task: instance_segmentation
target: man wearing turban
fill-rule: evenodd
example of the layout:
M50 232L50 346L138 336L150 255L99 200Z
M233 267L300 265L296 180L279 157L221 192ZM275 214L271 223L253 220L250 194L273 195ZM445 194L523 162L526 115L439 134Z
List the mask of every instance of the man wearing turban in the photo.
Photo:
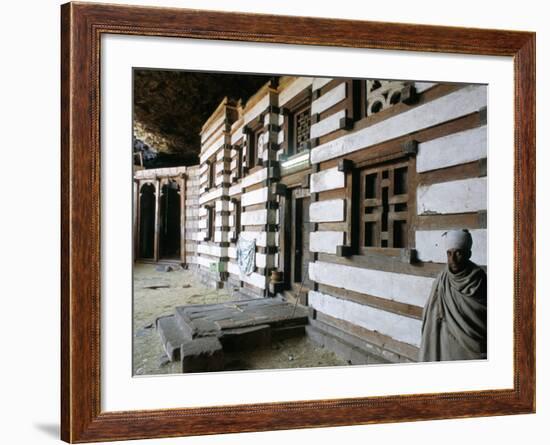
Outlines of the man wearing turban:
M487 301L486 297L487 289L487 279L484 270L470 261L472 244L471 234L466 230L455 230L444 233L447 256L447 266L440 273L433 284L430 295L423 312L422 337L419 357L419 361L437 361L483 359L487 358Z

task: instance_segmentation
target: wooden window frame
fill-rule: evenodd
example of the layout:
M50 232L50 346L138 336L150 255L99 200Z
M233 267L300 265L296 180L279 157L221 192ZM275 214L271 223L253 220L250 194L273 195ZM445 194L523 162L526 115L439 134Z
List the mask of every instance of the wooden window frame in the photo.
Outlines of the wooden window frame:
M367 117L366 88L366 79L349 79L347 82L347 86L349 93L347 97L348 102L347 107L347 115L351 121L356 122L361 120Z
M246 156L246 168L248 172L254 168L261 165L260 158L260 154L258 148L258 137L264 132L264 128L263 121L259 117L255 125L251 125L246 128L247 145Z
M310 98L303 101L300 105L290 112L289 117L289 136L289 140L292 145L292 153L288 153L291 155L297 154L307 149L308 144L311 139L311 100ZM309 110L309 118L310 120L308 132L308 141L304 143L298 144L298 136L297 132L298 124L297 120L299 114Z
M206 162L208 166L207 170L207 174L206 191L208 191L214 188L215 188L215 175L216 177L215 170L216 158L214 154L213 156L206 161Z
M405 156L388 162L367 165L357 169L354 174L359 177L355 184L359 188L355 195L359 197L353 205L359 207L354 216L359 219L356 224L358 235L357 254L362 255L367 253L378 252L390 255L399 255L402 249L410 249L414 247L413 237L410 230L416 209L415 194L410 191L410 186L413 181L411 177L416 173L411 170L412 163L410 157ZM392 223L405 221L407 226L406 244L397 247L393 245L396 239ZM407 171L407 193L395 193L396 186L395 179L395 172L405 167ZM364 197L366 186L366 175L376 175L376 182L374 186L375 197ZM366 246L366 226L369 222L376 226L373 242L377 245ZM406 205L406 210L399 210L398 206ZM386 222L386 230L379 226ZM388 198L384 199L384 191L387 191ZM388 172L388 177L384 178L384 172ZM367 209L372 210L372 213L366 214ZM385 232L387 239L382 239ZM402 201L406 194L406 202ZM369 219L369 214L374 216ZM387 246L383 245L385 240ZM383 209L387 206L387 210Z
M234 218L234 235L230 241L233 243L237 243L239 235L241 231L241 212L242 214L241 200L234 198L231 201L234 206L233 214Z
M261 166L260 153L259 145L258 141L261 136L265 133L265 130L262 123L262 125L253 132L254 154L254 163L253 167Z
M343 256L357 255L362 256L382 255L386 257L395 257L410 262L415 260L415 231L417 226L416 203L416 189L418 181L418 175L416 171L416 154L404 152L403 145L390 144L374 157L370 157L368 152L354 154L354 161L345 159L341 161L350 164L346 169L346 183L351 185L346 188L346 237L347 241L341 254ZM407 165L408 171L407 187L408 193L407 210L408 214L407 223L407 242L405 246L396 248L392 247L362 246L364 226L362 228L361 187L365 185L361 183L361 172L377 168L382 169L386 166L390 167L393 165Z
M213 205L205 205L205 207L207 211L207 220L206 235L203 241L213 241L214 239L215 225L215 206Z
M243 142L234 145L233 148L237 153L236 158L236 173L233 178L233 181L236 182L241 179L246 175L246 168L244 164Z
M305 151L309 148L311 141L311 127L313 123L311 120L312 94L311 87L305 89L284 105L283 110L284 117L283 126L284 135L283 152L289 157ZM310 113L309 138L307 143L302 145L301 148L296 146L296 124L295 120L298 113L309 107ZM302 146L306 144L306 148Z
M355 123L369 119L380 119L379 115L383 117L385 113L390 111L392 107L370 115L368 114L367 93L367 81L376 79L355 78L346 80L346 86L348 93L346 99L346 106L348 123L343 128L351 129ZM419 99L414 86L414 82L410 82L410 84L404 88L406 95L406 99L402 99L394 105L401 103L406 103L412 106Z

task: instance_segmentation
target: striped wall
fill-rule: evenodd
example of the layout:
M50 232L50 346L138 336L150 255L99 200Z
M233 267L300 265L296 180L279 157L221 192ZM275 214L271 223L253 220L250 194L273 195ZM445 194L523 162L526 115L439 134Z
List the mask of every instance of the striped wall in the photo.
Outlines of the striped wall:
M199 224L202 209L199 204L199 166L187 167L187 177L185 182L186 186L185 194L185 236L183 244L186 252L187 263L195 265L197 264L196 260L199 243L202 239L202 235L200 231Z
M203 283L209 286L222 287L226 277L228 258L228 246L230 237L229 216L229 192L231 177L231 158L232 147L231 142L232 124L239 119L240 114L236 103L224 99L213 114L204 125L201 134L201 145L199 179L199 203L200 207L198 225L201 239L196 251L196 258L199 269L199 275Z
M438 125L480 110L487 105L486 86L467 86L447 95L397 115L391 119L387 119L363 129L314 148L311 154L311 163L318 163L326 160L333 159L418 131Z
M236 289L249 298L270 296L269 275L273 269L283 269L283 223L281 219L282 185L303 191L310 197L309 218L309 278L311 282L307 301L317 325L338 330L376 348L386 361L415 361L420 343L421 315L435 278L446 262L441 236L449 229L467 228L473 236L472 261L487 267L487 130L483 110L487 103L487 88L482 85L442 85L432 82L398 82L394 88L412 86L415 100L386 105L382 111L358 118L353 102L358 96L357 84L348 79L285 77L277 85L267 84L245 104L222 102L202 129L200 163L189 177L186 216L186 250L189 263L195 263L207 283ZM351 244L359 229L352 218L356 213L358 197L354 180L360 169L382 163L407 162L407 246L391 249L365 247L360 250ZM289 109L304 98L310 98L310 149L289 156ZM251 275L243 275L236 264L238 238L256 241L255 268ZM259 164L252 168L247 156L250 128L261 131L263 142ZM211 239L204 240L208 227L208 206L216 215ZM209 168L214 168L215 183L208 188Z
M315 169L310 176L310 191L316 195L310 207L310 220L318 226L310 235L310 251L316 254L315 261L309 264L309 277L315 284L309 295L309 305L319 314L318 318L355 336L359 332L381 334L391 340L393 351L415 360L415 351L420 345L421 313L429 295L435 276L444 266L446 259L442 238L444 231L455 228L468 228L473 236L472 262L487 266L487 233L486 229L487 187L486 179L487 129L482 118L473 119L486 104L486 86L457 87L445 90L431 83L418 84L419 102L408 107L401 104L402 112L359 129L328 139L312 149L310 157ZM384 143L387 152L392 152L392 142L411 134L417 142L417 153L408 164L415 169L409 175L409 182L416 190L407 192L416 202L411 215L414 234L409 245L415 252L417 262L429 265L424 268L403 263L402 256L387 257L381 249L362 256L352 256L343 260L337 256L337 245L349 245L351 212L347 208L353 205L347 192L351 175L338 170L337 163L344 158L358 163L368 155L370 147L379 147ZM339 86L316 100L314 108L318 113L337 100L346 100L342 95L343 87ZM323 128L336 129L335 118L342 110L317 122L316 136L324 136ZM422 93L434 95L430 100L422 100ZM334 230L335 224L343 224L344 231Z
M242 294L251 297L264 297L267 286L267 275L276 265L277 255L268 249L276 244L273 228L267 226L276 224L278 215L277 209L271 207L268 203L276 201L270 187L269 168L263 165L276 158L277 142L279 131L278 125L280 117L278 106L278 96L269 85L263 87L264 96L257 94L238 110L239 119L232 124L230 137L231 147L230 177L228 218L228 251L227 284L232 290L239 288ZM239 238L256 241L255 270L249 275L241 274L236 260L237 242ZM251 160L247 159L250 137L246 130L248 127L261 132L262 148L257 147L260 164L251 168ZM244 176L239 170L243 167L248 170ZM297 84L295 88L302 88Z
M404 316L340 298L314 291L309 291L309 303L312 308L323 313L330 314L334 317L364 328L375 331L399 341L418 347L420 346L421 320Z

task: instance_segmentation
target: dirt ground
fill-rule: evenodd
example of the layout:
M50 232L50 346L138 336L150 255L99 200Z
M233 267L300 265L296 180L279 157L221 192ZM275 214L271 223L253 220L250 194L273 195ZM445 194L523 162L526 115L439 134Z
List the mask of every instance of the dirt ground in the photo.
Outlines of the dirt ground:
M133 375L148 375L181 373L180 362L168 362L154 325L155 319L161 316L173 314L176 306L191 304L204 304L225 302L233 299L228 290L218 290L202 286L192 272L186 270L167 272L157 272L154 265L136 264L134 268L133 349ZM270 347L226 356L227 365L225 370L246 370L338 366L348 364L332 353L316 345L305 336L273 342Z

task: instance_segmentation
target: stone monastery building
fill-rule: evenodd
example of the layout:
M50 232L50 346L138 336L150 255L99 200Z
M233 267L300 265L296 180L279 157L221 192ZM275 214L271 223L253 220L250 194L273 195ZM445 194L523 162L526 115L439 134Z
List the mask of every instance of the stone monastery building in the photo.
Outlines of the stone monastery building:
M486 137L487 86L417 82L297 77L283 77L266 83L246 104L225 98L202 127L200 161L196 166L136 171L134 179L134 244L136 261L177 261L196 271L204 284L231 289L236 298L271 298L278 294L309 307L308 336L347 358L351 363L416 361L420 344L422 311L435 277L447 262L441 236L448 229L469 228L474 240L472 262L486 266Z

